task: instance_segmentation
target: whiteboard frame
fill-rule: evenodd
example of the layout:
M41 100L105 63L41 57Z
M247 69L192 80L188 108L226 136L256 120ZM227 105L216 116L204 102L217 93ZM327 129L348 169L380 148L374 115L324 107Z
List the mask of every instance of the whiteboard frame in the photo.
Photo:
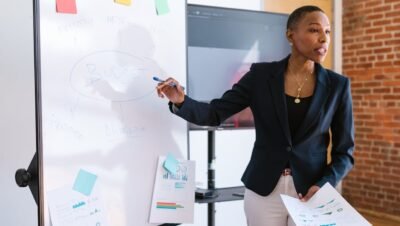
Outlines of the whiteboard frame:
M43 195L44 191L43 176L43 154L42 131L42 108L41 101L42 97L41 92L41 65L40 56L41 58L40 49L40 19L39 0L33 0L33 21L34 43L34 69L35 91L35 102L36 134L36 150L38 158L38 184L39 188L38 197L38 220L39 226L44 226L44 202Z

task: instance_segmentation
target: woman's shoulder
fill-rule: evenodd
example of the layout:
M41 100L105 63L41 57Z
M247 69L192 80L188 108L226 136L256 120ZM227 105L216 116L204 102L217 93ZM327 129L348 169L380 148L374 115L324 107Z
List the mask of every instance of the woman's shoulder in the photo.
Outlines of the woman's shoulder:
M324 69L326 70L330 80L335 83L345 83L349 82L350 78L342 74L336 72L329 69Z
M284 66L286 63L285 64L285 59L279 61L263 62L257 62L252 64L250 68L250 71L256 72L260 72L273 71L277 70Z

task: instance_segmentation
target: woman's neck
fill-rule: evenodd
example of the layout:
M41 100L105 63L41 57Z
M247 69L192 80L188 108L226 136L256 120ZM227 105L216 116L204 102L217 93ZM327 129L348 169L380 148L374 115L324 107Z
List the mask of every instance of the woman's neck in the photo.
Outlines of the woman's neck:
M315 62L305 58L305 57L293 54L289 57L288 67L288 69L294 73L305 74L311 74L314 72Z

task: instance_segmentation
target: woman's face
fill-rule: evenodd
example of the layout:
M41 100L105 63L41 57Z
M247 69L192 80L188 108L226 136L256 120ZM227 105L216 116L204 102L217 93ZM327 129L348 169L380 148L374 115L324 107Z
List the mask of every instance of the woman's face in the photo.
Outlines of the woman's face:
M293 45L292 50L292 54L298 54L303 56L308 59L318 63L322 62L325 58L327 54L328 48L330 41L330 27L329 20L324 13L319 11L308 13L295 25L293 29L288 29L287 36L289 40Z

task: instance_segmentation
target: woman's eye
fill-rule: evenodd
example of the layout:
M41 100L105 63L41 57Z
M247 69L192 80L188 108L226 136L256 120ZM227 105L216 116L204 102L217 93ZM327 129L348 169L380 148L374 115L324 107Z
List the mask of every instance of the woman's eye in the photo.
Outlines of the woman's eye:
M310 32L318 32L318 29L309 29Z
M331 32L330 30L326 30L325 33L329 35Z

